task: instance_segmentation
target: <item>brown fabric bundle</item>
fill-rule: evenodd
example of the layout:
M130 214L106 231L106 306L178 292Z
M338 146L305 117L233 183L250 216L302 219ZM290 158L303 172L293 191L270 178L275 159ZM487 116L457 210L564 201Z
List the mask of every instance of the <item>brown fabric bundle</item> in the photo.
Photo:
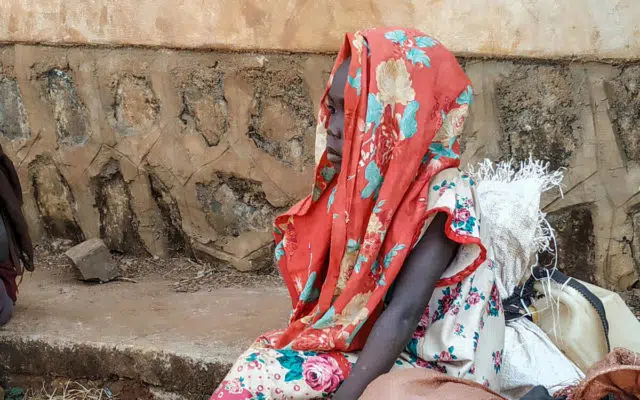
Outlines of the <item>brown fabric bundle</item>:
M416 368L395 371L384 375L372 382L360 399L365 400L385 400L389 399L408 400L456 400L463 399L486 400L501 400L505 398L477 383L453 377L426 369ZM586 377L580 384L565 389L555 394L555 398L565 398L569 400L600 400L612 394L616 400L640 400L640 354L621 348L616 348L600 362L595 364L589 371Z
M0 277L4 280L10 295L15 302L17 287L16 289L15 276L23 274L23 267L30 271L34 270L33 257L33 247L26 222L21 209L23 201L20 181L13 163L5 154L0 145L0 211L9 239L9 260L0 264Z
M588 372L584 380L578 385L563 391L559 394L566 395L568 400L600 400L609 395L613 395L616 400L635 400L640 399L640 354L632 352L626 349L616 348L602 360L594 365Z
M453 377L424 368L413 368L391 372L380 377L372 382L359 400L386 400L390 399L407 400L458 400L463 399L486 400L502 400L506 399L478 383Z

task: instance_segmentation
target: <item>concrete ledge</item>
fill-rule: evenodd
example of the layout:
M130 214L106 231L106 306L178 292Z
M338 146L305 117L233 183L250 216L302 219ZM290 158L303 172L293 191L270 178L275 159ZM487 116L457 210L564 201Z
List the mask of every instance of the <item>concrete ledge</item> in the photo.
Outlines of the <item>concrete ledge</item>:
M60 341L44 336L33 336L22 338L6 335L0 339L0 361L3 366L7 367L10 375L14 374L45 377L69 377L75 379L107 379L115 376L140 382L161 388L167 391L183 394L189 398L206 398L224 377L234 361L230 355L196 358L192 354L186 353L165 352L159 349L142 349L135 346L121 346L103 343L76 343Z
M636 59L640 57L640 3L635 0L570 0L559 2L555 0L477 1L440 1L400 0L394 3L383 0L344 1L330 0L274 0L269 2L254 0L209 0L197 2L181 2L174 0L145 0L137 1L113 0L94 2L83 0L6 0L0 3L0 42L71 44L132 45L180 48L222 48L238 50L265 50L331 52L338 50L345 32L373 26L414 26L422 29L443 41L450 49L460 55L559 58L577 57L589 59Z
M186 293L172 293L167 282L161 280L135 284L121 283L90 286L56 278L40 271L21 286L21 295L14 319L0 331L0 369L6 369L9 375L26 375L44 377L60 376L75 379L107 379L116 377L134 380L191 398L203 398L209 395L224 376L237 356L263 331L280 327L285 324L290 304L285 290L278 288L216 290L212 292Z

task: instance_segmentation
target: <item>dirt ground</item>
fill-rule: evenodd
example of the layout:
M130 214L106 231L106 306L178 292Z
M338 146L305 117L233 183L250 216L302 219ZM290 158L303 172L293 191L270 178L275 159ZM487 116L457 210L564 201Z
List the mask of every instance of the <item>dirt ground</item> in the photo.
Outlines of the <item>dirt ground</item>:
M156 278L160 277L174 282L169 289L178 292L196 292L202 290L211 290L221 288L232 288L239 287L248 288L264 286L285 286L282 278L276 268L271 268L251 273L241 272L230 266L222 263L213 265L184 257L174 258L166 260L150 257L139 257L120 255L114 255L119 265L124 279L136 281L151 277ZM42 268L60 275L64 279L77 278L78 276L74 268L63 253L70 247L70 243L60 240L54 240L46 246L41 245L36 247L37 268ZM619 293L636 316L640 319L640 287Z
M274 268L249 273L241 272L228 265L203 263L186 257L173 258L166 260L150 257L139 257L114 254L114 257L118 263L124 279L138 281L147 278L160 278L174 282L169 289L178 292L192 292L222 288L272 286L285 285L278 271ZM67 242L55 240L49 246L36 246L36 268L45 269L65 279L78 278L77 272L64 253L70 246Z

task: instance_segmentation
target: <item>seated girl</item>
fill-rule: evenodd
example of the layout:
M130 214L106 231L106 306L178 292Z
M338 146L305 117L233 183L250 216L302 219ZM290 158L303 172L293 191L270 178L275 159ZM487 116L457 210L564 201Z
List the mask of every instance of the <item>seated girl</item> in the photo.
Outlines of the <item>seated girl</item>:
M504 321L495 275L480 236L470 178L458 171L460 148L457 140L472 99L471 83L453 55L437 41L413 29L375 29L349 34L338 56L320 109L317 133L317 165L312 194L275 220L276 259L292 298L293 309L287 329L265 334L240 357L211 399L310 399L330 396L337 399L357 399L374 379L392 369L416 367L429 368L496 388L502 364Z

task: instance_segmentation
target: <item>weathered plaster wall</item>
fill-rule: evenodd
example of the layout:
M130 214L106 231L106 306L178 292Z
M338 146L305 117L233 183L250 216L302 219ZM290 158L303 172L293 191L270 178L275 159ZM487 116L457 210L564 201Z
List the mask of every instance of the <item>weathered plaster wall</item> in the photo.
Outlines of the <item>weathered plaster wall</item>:
M0 3L0 42L75 44L137 45L179 48L214 48L324 52L334 52L342 43L344 32L375 26L412 26L420 28L439 39L453 51L461 55L561 58L571 57L636 59L640 57L640 3L636 0L426 0L351 0L347 1L331 0L206 0L202 1L150 0L129 1L121 0L5 0Z
M466 129L465 160L472 161L486 157L494 159L523 158L530 154L550 161L552 166L565 168L564 197L557 193L549 193L544 199L550 222L556 230L559 249L560 267L575 277L604 285L626 288L636 282L640 273L640 157L636 150L640 142L640 69L638 65L616 66L593 63L537 64L468 60L466 70L474 84L475 101L472 111L473 117Z
M18 166L26 195L25 210L35 239L58 237L76 241L101 236L112 250L165 256L195 253L223 260L245 271L271 262L271 221L274 215L309 192L313 159L315 103L323 90L332 62L332 56L176 51L169 50L74 48L13 45L0 48L0 143ZM563 199L555 192L544 199L558 233L561 267L577 277L623 289L637 282L640 260L640 66L632 64L509 62L469 58L461 60L475 87L474 107L464 135L464 160L522 158L531 153L567 170Z

